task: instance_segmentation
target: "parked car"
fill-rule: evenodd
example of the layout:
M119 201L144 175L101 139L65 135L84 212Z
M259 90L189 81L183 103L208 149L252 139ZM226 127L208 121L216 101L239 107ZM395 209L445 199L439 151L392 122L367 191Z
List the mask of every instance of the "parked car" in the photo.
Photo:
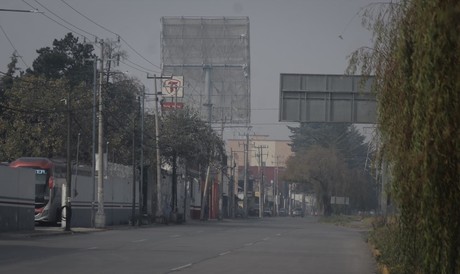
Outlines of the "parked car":
M304 217L304 213L302 209L303 208L296 208L292 211L291 216L294 217Z
M278 213L280 217L284 217L288 215L287 212L288 211L284 208L280 208L278 212Z
M259 208L253 207L255 208L250 208L249 211L248 215L251 216L253 216L258 217L259 215Z
M264 208L263 215L263 216L267 217L271 217L272 215L272 210L268 208L266 208L265 210Z

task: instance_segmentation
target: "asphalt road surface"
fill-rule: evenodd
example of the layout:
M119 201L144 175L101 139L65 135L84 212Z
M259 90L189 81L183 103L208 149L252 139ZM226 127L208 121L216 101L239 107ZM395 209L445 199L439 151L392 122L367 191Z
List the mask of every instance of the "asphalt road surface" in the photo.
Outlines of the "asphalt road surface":
M196 221L185 224L165 226L161 225L145 226L140 228L120 227L101 232L66 234L50 236L28 237L0 237L0 273L108 273L112 274L123 273L217 273L312 273L316 274L349 273L376 273L375 263L360 231L328 224L319 223L313 218L275 217L277 218L213 221L202 222Z

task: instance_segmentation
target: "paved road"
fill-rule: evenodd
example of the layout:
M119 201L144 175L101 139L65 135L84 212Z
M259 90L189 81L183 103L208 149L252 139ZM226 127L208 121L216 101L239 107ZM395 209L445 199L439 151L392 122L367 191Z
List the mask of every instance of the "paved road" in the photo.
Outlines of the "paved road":
M40 237L0 237L0 273L124 273L239 273L331 273L375 273L375 265L361 232L328 224L317 223L313 218L276 217L260 220L256 219L195 222L183 225L140 227L142 228L119 228L102 232L69 234L65 235Z

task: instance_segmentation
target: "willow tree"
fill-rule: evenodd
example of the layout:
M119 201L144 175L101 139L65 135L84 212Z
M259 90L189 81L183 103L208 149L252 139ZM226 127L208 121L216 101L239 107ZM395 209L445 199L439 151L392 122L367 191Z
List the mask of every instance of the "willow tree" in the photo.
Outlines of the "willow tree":
M402 273L460 273L460 267L460 86L460 2L456 0L407 0L373 7L365 12L364 21L374 33L374 48L360 48L351 57L351 70L361 69L364 74L375 74L377 82L376 88L378 104L378 127L382 136L381 151L389 165L392 177L391 190L400 211L400 243L403 255Z

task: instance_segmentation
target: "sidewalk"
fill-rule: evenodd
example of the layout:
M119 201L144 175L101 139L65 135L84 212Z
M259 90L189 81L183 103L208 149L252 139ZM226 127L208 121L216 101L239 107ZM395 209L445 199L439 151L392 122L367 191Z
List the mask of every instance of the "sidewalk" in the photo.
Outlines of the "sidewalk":
M69 231L65 231L64 228L58 227L42 227L38 226L33 230L10 231L4 232L0 232L0 240L9 239L13 239L28 238L48 236L69 235L79 233L84 233L99 232L108 230L110 228L95 228L77 227L73 228Z
M30 230L10 231L0 232L0 240L42 237L52 236L67 235L90 233L107 231L112 230L135 229L153 227L158 226L189 225L199 225L207 223L210 224L217 224L222 223L235 222L243 219L225 219L221 220L215 219L209 219L204 221L195 219L190 219L183 223L168 222L169 224L152 223L133 226L129 224L123 225L106 226L105 228L79 227L72 227L70 231L65 231L64 228L57 226L36 226L34 230ZM258 217L253 219L258 220ZM245 220L252 219L249 218Z

